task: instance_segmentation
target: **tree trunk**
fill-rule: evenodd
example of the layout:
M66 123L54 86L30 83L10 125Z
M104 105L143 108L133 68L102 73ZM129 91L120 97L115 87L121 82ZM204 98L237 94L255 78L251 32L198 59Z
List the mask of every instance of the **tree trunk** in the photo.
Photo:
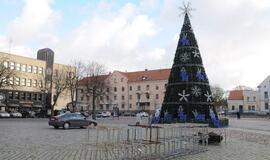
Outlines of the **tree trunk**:
M93 91L93 95L92 106L93 108L92 113L93 111L92 117L95 121L96 119L96 112L95 101L96 97L95 88Z

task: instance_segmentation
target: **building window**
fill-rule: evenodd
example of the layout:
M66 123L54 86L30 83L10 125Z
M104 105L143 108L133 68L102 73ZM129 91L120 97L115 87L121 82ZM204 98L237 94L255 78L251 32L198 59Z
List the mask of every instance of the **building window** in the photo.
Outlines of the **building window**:
M117 87L114 87L114 92L117 92Z
M132 91L132 86L131 87L130 85L129 90Z
M15 85L18 85L19 87L20 83L20 79L21 78L17 77L15 79Z
M122 91L126 90L124 89L126 88L122 87Z
M27 100L24 98L26 98L25 94L26 93L22 92L20 94L20 99L23 100Z
M43 83L42 80L39 80L39 87L42 88L43 87Z
M103 104L100 104L100 110L103 110Z
M88 102L90 99L90 97L88 96L86 98Z
M235 106L233 104L232 109L233 110L235 110Z
M106 110L109 110L109 104L106 104Z
M33 87L37 87L37 80L33 80Z
M100 101L103 101L103 96L100 96Z
M156 94L156 99L159 99L159 94Z
M146 90L149 90L150 86L148 85L146 85Z
M126 99L125 98L122 94L122 100Z
M250 100L248 96L247 98L247 102L251 101Z
M122 104L121 107L122 109L125 108L125 104Z
M141 86L139 86L141 85L137 86L137 90L140 91L141 90Z
M132 95L129 96L130 100L132 100Z
M39 95L38 98L39 101L42 101L42 94L37 94Z
M156 90L159 90L159 86L157 84L156 86Z
M114 79L114 83L117 83L117 81L115 77Z
M24 72L26 72L26 67L27 69L26 64L22 64L22 66L21 70Z
M28 65L27 70L27 72L32 73L32 66L30 65Z
M33 73L37 74L37 70L38 68L39 67L35 66L33 68Z
M256 97L254 95L253 99L254 103L256 101Z
M26 86L26 79L24 78L21 79L21 84L22 86Z
M33 94L33 100L37 101L37 94L35 94L37 93Z
M18 92L14 92L14 99L19 99L19 93Z
M43 74L43 67L39 67L39 74Z
M84 90L82 89L81 88L80 93L83 93Z
M149 93L146 93L146 99L149 99L150 97Z
M114 99L115 100L117 100L117 96L115 94Z
M15 69L15 63L14 62L10 62L10 69L13 69L11 70Z
M20 63L16 63L16 70L19 71L21 70L21 64Z
M13 99L13 92L8 92L9 98L9 99Z
M32 83L31 85L32 81L31 79L27 79L27 86L30 87L31 87Z
M265 110L268 110L269 108L268 103L265 103Z
M252 110L255 111L255 106L252 106Z
M12 86L14 84L14 80L13 77L11 77L9 78L9 82Z
M140 94L137 94L137 99L140 100Z
M267 99L268 99L268 92L264 92L264 98Z
M111 91L109 90L111 89L107 88L107 92Z
M121 78L121 82L123 82L123 78Z
M26 100L31 100L31 93L26 93Z
M251 106L248 106L248 110L251 111Z
M109 101L109 96L106 96L106 100Z
M81 101L85 100L84 99L83 95L81 98Z
M7 68L8 68L8 62L6 61L4 61L4 67Z
M132 104L129 104L129 108L132 108Z

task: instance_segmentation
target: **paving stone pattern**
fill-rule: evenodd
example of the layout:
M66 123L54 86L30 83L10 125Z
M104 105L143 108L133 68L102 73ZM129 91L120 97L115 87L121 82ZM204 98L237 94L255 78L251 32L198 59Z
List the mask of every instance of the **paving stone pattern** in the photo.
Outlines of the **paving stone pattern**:
M87 130L83 129L72 129L68 130L58 129L54 129L47 124L47 119L0 119L0 160L85 160L96 159L99 155L92 151L91 146L85 145L86 141ZM211 160L245 160L243 159L252 160L270 160L270 144L269 146L270 135L264 134L258 131L258 133L254 130L230 128L226 129L227 141L226 145L224 142L220 145L208 147L208 151L198 154L190 155L179 158L175 157L174 159ZM135 119L129 118L122 118L119 120L100 120L103 126L110 125L124 126L129 123L133 123ZM226 130L216 130L216 132L220 132L224 134Z

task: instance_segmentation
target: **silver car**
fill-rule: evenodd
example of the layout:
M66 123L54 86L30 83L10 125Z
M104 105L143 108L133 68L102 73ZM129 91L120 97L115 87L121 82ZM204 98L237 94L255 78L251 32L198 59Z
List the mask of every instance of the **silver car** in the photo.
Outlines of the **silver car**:
M9 118L10 116L10 114L4 111L0 111L0 118Z

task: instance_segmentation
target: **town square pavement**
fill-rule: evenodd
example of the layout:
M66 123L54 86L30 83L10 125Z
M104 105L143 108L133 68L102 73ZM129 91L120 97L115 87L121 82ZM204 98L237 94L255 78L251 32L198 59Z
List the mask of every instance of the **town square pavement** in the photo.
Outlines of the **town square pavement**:
M70 130L56 129L48 126L47 119L0 119L0 160L81 160L90 159L91 154L88 148L84 145L87 138L87 129L68 129ZM230 122L230 127L225 129L214 129L212 130L223 135L225 139L220 145L208 146L208 151L202 153L176 158L173 159L180 159L189 160L187 159L198 160L270 160L270 119L247 119L247 118L238 120L231 117ZM101 126L124 126L135 123L135 118L129 117L121 117L123 118L113 120L112 118L97 120ZM143 122L147 122L146 117Z

